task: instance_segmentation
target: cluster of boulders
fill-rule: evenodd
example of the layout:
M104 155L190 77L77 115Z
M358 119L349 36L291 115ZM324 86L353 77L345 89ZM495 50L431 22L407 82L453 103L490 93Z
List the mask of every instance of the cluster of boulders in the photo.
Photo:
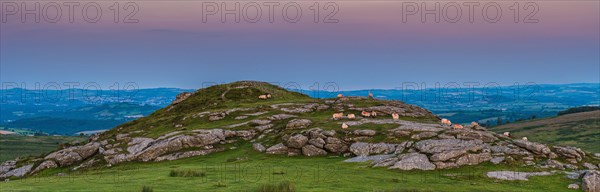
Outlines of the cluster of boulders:
M331 130L324 130L317 128L289 136L284 137L285 139L285 143L279 143L265 149L262 147L257 148L256 146L263 146L259 143L254 143L255 150L264 151L269 154L285 154L289 156L303 155L308 156L323 156L329 153L338 154L342 154L348 150L348 144L335 136L336 132ZM262 148L263 150L258 150Z

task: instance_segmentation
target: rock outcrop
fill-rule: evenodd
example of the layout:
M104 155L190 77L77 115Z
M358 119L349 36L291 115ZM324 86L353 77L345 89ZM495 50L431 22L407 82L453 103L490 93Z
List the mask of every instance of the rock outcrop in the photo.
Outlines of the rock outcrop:
M591 171L587 171L584 175L582 179L582 187L584 191L589 192L600 192L600 171L592 170Z

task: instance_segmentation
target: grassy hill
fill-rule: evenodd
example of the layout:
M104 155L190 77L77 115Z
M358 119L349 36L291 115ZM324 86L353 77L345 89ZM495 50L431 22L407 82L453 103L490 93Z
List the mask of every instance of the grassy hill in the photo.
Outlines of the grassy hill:
M277 86L268 83L249 81L242 81L228 84L217 85L196 91L193 95L177 104L168 106L153 113L148 116L126 123L106 132L101 136L104 138L109 138L121 133L131 134L133 136L139 136L156 138L161 135L175 131L192 131L198 129L207 129L222 128L223 126L246 122L249 120L264 118L281 112L272 109L271 105L286 104L302 105L312 103L322 104L326 100L315 99L303 94L289 91ZM339 128L336 122L328 121L333 113L339 112L339 109L331 109L317 111L303 114L299 114L298 118L305 118L313 120L324 128ZM397 101L390 101L370 99L362 99L356 98L346 102L356 107L377 106L381 106L392 103L402 103ZM212 112L216 112L239 109L228 114L224 119L217 121L211 121L207 114ZM438 117L428 112L430 116L420 118L402 117L403 119L417 121L438 122ZM274 99L264 100L258 98L258 95L271 94ZM283 128L286 124L276 124L275 128ZM238 116L249 116L245 119L234 119ZM251 128L249 126L245 126L235 127L239 129ZM257 115L246 115L250 113L260 113ZM360 111L354 111L355 114L360 114ZM251 111L244 110L252 107ZM349 108L343 109L350 112ZM421 109L415 106L411 106L417 109Z
M55 161L62 165L43 170L23 178L11 178L11 182L0 182L0 188L18 191L80 191L84 189L92 191L139 191L144 188L156 191L562 191L571 183L580 181L565 178L564 172L557 172L549 176L530 177L528 181L506 181L488 178L487 171L548 171L552 168L537 166L550 154L538 151L525 160L526 149L512 145L513 140L493 133L478 125L468 125L461 129L439 124L439 117L425 109L398 101L382 100L365 97L349 97L326 99L316 99L266 83L247 81L206 87L191 94L182 94L172 104L145 117L123 124L90 139L90 143L61 150L53 157L25 159L17 163L21 167L33 164L39 167L47 161ZM439 155L436 166L449 165L438 169L420 168L420 172L412 168L399 170L388 166L374 167L371 162L351 163L343 161L358 155L356 151L347 150L358 141L368 143L367 155L387 153L399 159L412 155L421 155L422 159L407 159L404 163L427 162L440 152L425 152L429 147L453 154L444 160ZM489 145L505 150L497 157L504 157L501 163L493 164L491 149L483 150ZM332 113L357 114L356 119L332 119ZM317 148L320 143L324 154L311 156L306 151ZM361 111L377 111L377 117L360 117ZM282 144L287 146L282 153L268 153ZM68 163L73 152L83 159ZM266 190L281 185L294 190ZM258 99L263 94L273 94L273 99ZM182 155L213 150L201 155L187 156ZM586 162L598 164L600 160L587 158ZM175 157L171 154L181 158L159 160L160 157ZM392 113L400 114L399 120L392 119ZM98 152L85 152L95 145ZM255 144L265 145L260 153ZM310 122L299 127L295 122ZM302 143L299 138L305 138L300 147L291 145ZM377 148L388 152L371 152ZM535 166L526 166L525 161L529 161ZM294 116L289 118L278 118L282 115ZM400 147L409 142L412 147ZM350 125L343 130L342 124ZM124 161L113 161L119 157ZM456 163L454 168L449 163Z
M600 111L591 111L589 112L573 113L550 118L539 119L508 124L492 128L491 130L500 133L507 131L518 138L523 137L527 137L532 140L555 145L567 145L574 146L597 153L600 152Z

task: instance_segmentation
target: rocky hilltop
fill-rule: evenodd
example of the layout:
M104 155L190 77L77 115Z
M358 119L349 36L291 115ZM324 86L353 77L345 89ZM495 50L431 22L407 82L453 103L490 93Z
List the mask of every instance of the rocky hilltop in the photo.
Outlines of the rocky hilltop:
M600 174L597 170L600 162L600 155L587 153L579 148L566 146L549 146L522 138L511 138L510 134L496 134L475 123L468 125L453 125L441 123L440 118L425 109L397 101L376 100L371 97L345 97L341 95L333 99L314 99L267 83L247 81L228 84L212 86L192 93L182 93L167 107L148 116L122 125L102 134L93 136L88 143L66 147L41 157L8 161L0 165L0 178L15 178L33 175L45 170L60 167L69 167L72 171L94 167L106 167L125 162L167 161L236 149L227 145L236 142L251 143L254 150L274 155L299 156L325 156L336 155L348 157L347 162L371 162L372 167L383 167L400 170L423 170L450 169L462 166L485 163L540 167L548 172L489 172L488 177L510 180L525 180L530 176L567 172L575 181L581 181L581 187L586 191L600 191Z

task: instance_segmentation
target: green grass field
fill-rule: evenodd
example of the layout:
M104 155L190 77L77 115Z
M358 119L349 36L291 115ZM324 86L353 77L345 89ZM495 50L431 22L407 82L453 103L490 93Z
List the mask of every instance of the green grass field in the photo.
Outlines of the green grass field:
M561 174L549 176L532 177L529 181L498 181L485 177L485 172L493 170L532 171L532 168L520 168L500 166L495 166L487 163L476 166L469 166L456 169L437 171L406 171L390 170L382 168L370 168L367 163L345 163L343 157L291 157L270 155L254 152L248 144L244 144L236 150L230 150L219 153L167 162L149 163L126 163L108 168L98 168L94 170L83 170L72 172L67 168L53 169L47 170L34 177L6 182L0 182L0 191L137 191L141 191L144 186L149 187L156 191L255 191L264 184L277 184L283 181L289 181L294 185L297 191L564 191L567 185L574 182L567 179ZM171 175L173 170L190 170L205 176L183 177L175 177ZM67 173L67 176L55 176L59 173Z
M549 118L540 119L521 122L513 123L491 128L489 130L499 133L506 131L510 131L514 138L528 137L529 140L554 145L560 145L575 146L594 153L600 153L600 111L593 111L589 112L576 113Z
M31 136L9 135L0 135L0 161L12 160L18 157L38 156L58 149L59 145L62 143L70 143L75 141L82 142L87 140L87 137L56 136Z

